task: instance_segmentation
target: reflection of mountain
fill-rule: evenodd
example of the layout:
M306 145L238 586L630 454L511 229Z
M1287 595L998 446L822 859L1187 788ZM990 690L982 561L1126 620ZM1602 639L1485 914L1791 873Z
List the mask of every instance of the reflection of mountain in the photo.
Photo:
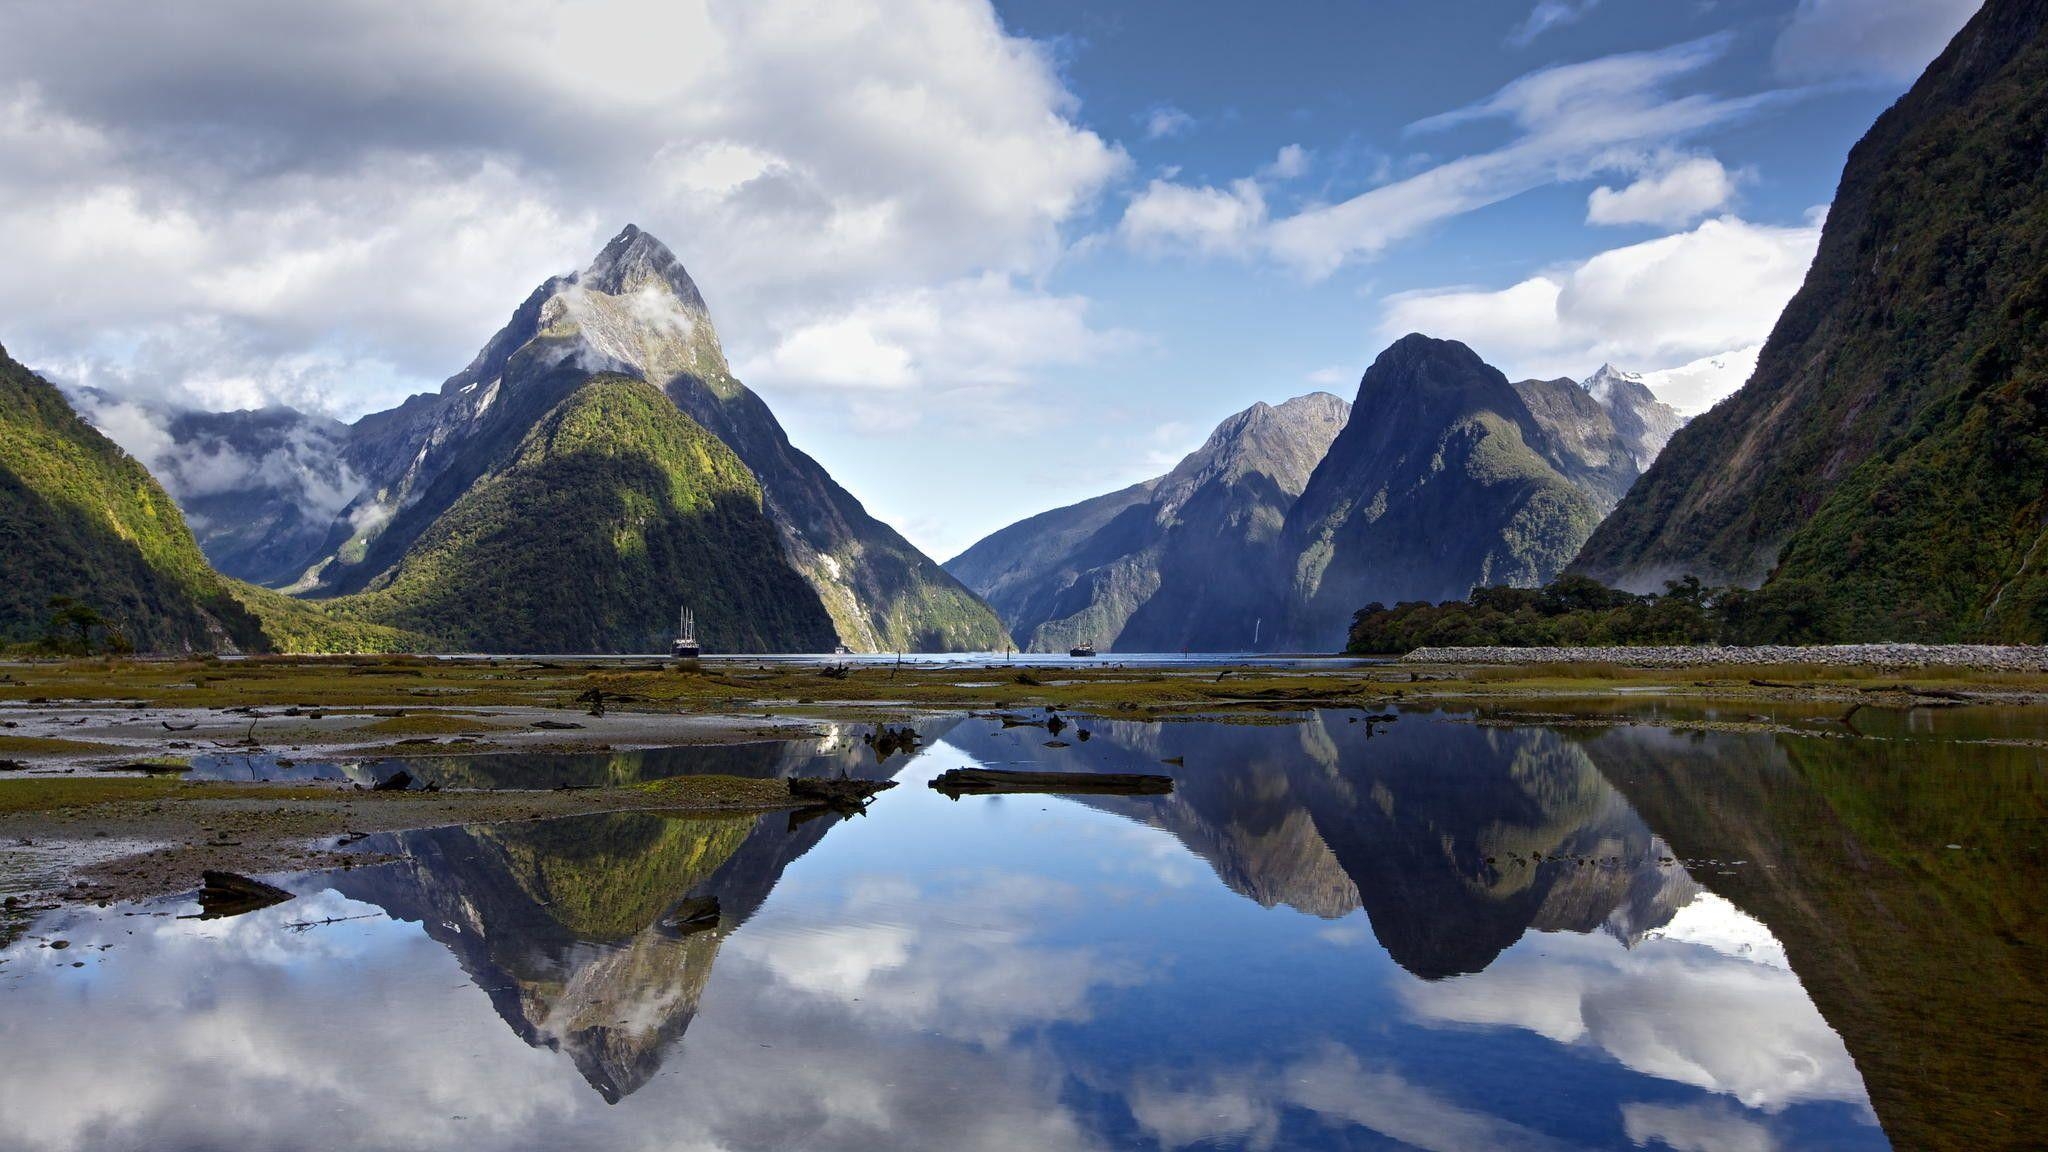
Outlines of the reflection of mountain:
M763 903L786 867L816 844L838 818L827 815L795 826L784 816L692 818L634 811L532 823L436 829L397 835L382 847L399 858L388 865L339 873L332 886L345 895L381 906L395 919L419 922L430 937L448 948L512 1028L528 1043L566 1052L590 1084L613 1103L647 1083L688 1028L722 942ZM665 921L685 898L716 897L721 912L717 927L688 933Z
M2048 1031L2048 920L2040 912L2048 871L2037 830L2048 826L2048 780L2038 748L1777 736L1689 738L1655 730L1618 729L1588 743L1587 753L1686 856L1747 862L1704 874L1702 882L1760 919L1782 943L1805 988L1855 1059L1885 1133L1900 1149L2032 1148L2048 1128L2048 1068L2035 1058Z
M1297 741L1275 741L1272 728L1214 724L1087 721L1092 740L1063 749L1044 748L1036 729L999 729L974 720L954 728L947 741L981 760L1035 759L1060 768L1156 772L1160 760L1180 756L1173 796L1153 799L1088 797L1085 802L1167 830L1211 864L1226 885L1265 906L1283 904L1330 919L1363 907L1381 944L1400 965L1427 980L1480 970L1529 930L1609 931L1627 942L1662 924L1698 890L1681 870L1656 866L1664 847L1579 748L1553 732L1436 723L1414 716L1368 736L1368 726L1325 713L1297 726Z

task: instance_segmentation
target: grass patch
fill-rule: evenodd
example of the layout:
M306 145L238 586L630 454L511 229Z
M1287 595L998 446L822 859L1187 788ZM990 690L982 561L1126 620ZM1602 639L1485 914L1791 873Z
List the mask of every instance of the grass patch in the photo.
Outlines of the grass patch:
M0 754L37 755L87 755L120 752L118 747L101 743L57 738L20 736L0 734Z
M787 783L780 779L746 778L718 775L672 777L631 785L631 790L653 797L678 808L751 806L765 808L787 807L792 802Z

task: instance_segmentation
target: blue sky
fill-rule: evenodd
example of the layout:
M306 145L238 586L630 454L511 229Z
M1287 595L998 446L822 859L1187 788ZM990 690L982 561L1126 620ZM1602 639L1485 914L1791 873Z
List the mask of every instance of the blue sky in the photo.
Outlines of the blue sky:
M943 0L659 4L353 0L305 9L226 0L168 10L134 0L75 7L3 0L0 91L0 248L13 252L0 343L51 376L175 404L222 408L286 402L352 419L452 375L539 279L579 266L628 219L664 238L699 279L737 371L769 400L793 436L875 511L941 559L1014 519L1161 472L1233 410L1321 387L1347 397L1379 348L1411 327L1465 341L1512 375L1585 375L1604 360L1652 373L1716 358L1737 368L1800 280L1848 148L1975 9L1975 0L1391 0L1281 4ZM1726 371L1654 380L1691 408L1734 383ZM124 442L147 462L160 446L133 429Z

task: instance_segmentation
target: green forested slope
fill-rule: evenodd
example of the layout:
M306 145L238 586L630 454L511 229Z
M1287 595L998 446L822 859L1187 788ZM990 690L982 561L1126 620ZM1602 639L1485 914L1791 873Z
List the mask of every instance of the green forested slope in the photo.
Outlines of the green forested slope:
M175 504L143 467L75 414L58 390L0 351L0 643L39 640L45 636L53 597L68 597L106 621L83 638L93 646L124 642L142 651L213 650L227 643L249 650L266 646L257 621L230 593L229 583L209 568Z
M763 512L760 488L739 458L647 383L622 376L595 376L537 423L504 463L469 487L369 591L327 602L333 614L423 633L443 647L493 651L580 652L666 650L679 604L692 606L708 651L814 651L831 648L836 635L815 591L782 560L777 532Z
M1639 591L1681 574L1753 587L1804 634L1847 640L2040 639L2048 636L2048 548L2042 547L2048 520L2048 0L1990 0L1906 96L1884 114L1851 153L1808 281L1783 314L1747 386L1682 431L1580 554L1574 570Z

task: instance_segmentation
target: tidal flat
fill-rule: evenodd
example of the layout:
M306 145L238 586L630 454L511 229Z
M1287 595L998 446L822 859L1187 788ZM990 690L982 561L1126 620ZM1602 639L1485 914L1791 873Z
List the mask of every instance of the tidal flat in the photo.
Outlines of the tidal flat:
M846 774L850 764L816 749L858 747L860 736L966 717L1022 727L1105 722L1294 726L1311 710L1373 725L1406 709L1455 709L1462 724L1569 731L1621 726L1882 741L1928 739L2048 749L2048 673L1805 665L1657 668L1611 664L1444 664L1300 658L1211 663L1196 659L1066 661L996 656L854 661L731 657L684 663L644 658L442 658L385 656L40 661L0 664L0 841L18 845L0 871L16 877L10 896L18 910L189 891L207 868L250 870L354 863L347 849L366 832L640 809L710 812L792 806L786 791L760 783L760 775ZM433 792L371 790L402 771Z

